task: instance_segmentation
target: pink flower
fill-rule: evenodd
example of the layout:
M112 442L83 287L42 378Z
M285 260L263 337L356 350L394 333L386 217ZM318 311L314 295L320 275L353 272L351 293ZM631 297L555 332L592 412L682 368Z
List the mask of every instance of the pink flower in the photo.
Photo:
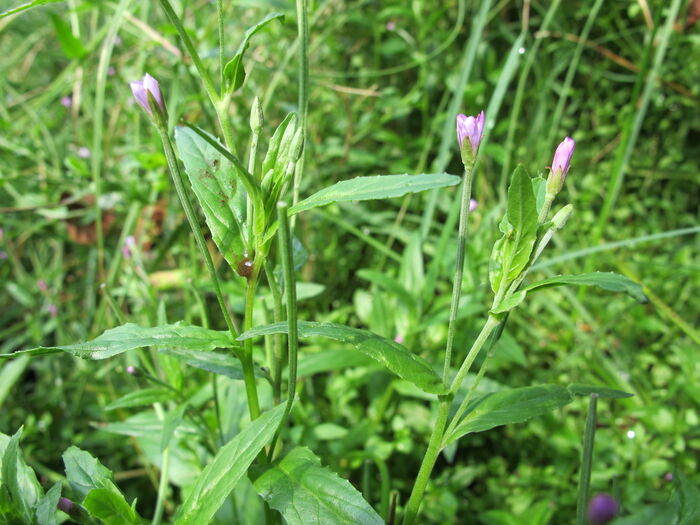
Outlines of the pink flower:
M47 312L53 317L56 317L58 312L57 307L55 304L49 304L47 308Z
M478 202L474 199L470 199L469 207L469 211L471 212L475 210L478 206Z
M91 155L89 148L85 147L80 147L77 153L79 157L85 159L90 157Z
M70 108L72 104L72 97L70 96L63 96L60 101L61 105L65 107L66 108Z
M571 161L575 147L575 141L569 137L566 137L559 145L556 149L552 163L552 171L556 174L561 171L562 180L560 181L563 183L569 170Z
M165 113L165 107L163 101L161 92L158 81L153 77L147 73L146 73L141 81L134 81L130 83L130 86L133 94L136 100L150 116L153 116L153 109L150 104L149 98L149 94L153 97L161 113Z
M396 23L392 20L390 20L386 25L386 29L389 31L394 31L396 28Z
M464 141L468 138L471 146L472 154L475 157L483 135L485 116L482 110L476 117L459 114L456 118L456 123L458 139L460 149L464 149Z
M38 287L40 291L45 292L49 289L48 288L46 281L42 279L41 278L38 282L37 280L37 287Z
M398 335L394 338L394 342L398 343L399 344L403 344L404 342L404 337L400 335Z

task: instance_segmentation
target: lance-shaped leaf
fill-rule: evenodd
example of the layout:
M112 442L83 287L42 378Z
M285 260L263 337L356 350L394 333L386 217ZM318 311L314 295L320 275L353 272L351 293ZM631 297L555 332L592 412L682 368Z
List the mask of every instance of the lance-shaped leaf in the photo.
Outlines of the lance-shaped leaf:
M321 466L320 460L309 448L299 447L292 450L277 464L255 481L254 486L256 490L269 504L273 508L279 511L288 525L326 524L343 525L381 525L385 522L350 483L330 470Z
M529 292L549 287L565 285L592 286L597 286L607 291L622 292L628 295L641 303L646 303L648 300L643 291L643 287L639 284L624 276L611 272L594 272L590 273L575 275L563 275L557 276L525 286L524 290Z
M567 388L572 395L579 396L589 396L592 394L596 394L599 398L614 399L625 398L634 396L634 394L606 387L592 385L576 384L570 384Z
M98 488L90 491L83 502L83 505L88 511L93 518L97 518L106 525L139 525L143 523L132 507L127 502L122 494L106 488Z
M98 360L107 358L134 349L156 345L195 350L212 350L216 348L228 348L237 347L236 343L232 341L228 332L211 330L206 328L178 323L150 328L144 328L132 323L129 323L106 331L95 339L87 342L53 347L40 347L8 354L0 355L0 359L26 354L35 355L45 355L64 351L82 358Z
M180 157L183 163L192 188L202 209L213 239L220 251L235 271L245 258L245 250L243 234L243 226L245 222L245 200L241 198L243 189L241 175L237 167L223 154L195 131L187 127L180 127L175 128L175 138Z
M509 281L515 279L527 265L537 236L537 225L538 217L535 196L531 180L522 166L518 166L513 174L508 191L507 213L505 218L507 222L503 224L504 236L495 243L490 264L490 277L493 291L497 292L503 280Z
M424 360L400 344L366 330L359 329L333 323L325 323L298 321L298 336L304 338L316 336L323 337L350 344L357 350L369 357L398 376L414 384L426 392L437 394L446 393L447 388L432 367ZM283 322L253 328L239 336L239 341L259 336L272 334L287 333L287 323Z
M380 199L399 197L409 193L414 193L458 184L461 179L456 176L443 173L438 174L400 175L390 175L359 177L339 182L333 185L323 189L289 208L290 215L313 208L327 205L334 202L356 201Z
M60 2L64 0L32 0L2 12L0 12L0 19L8 16L13 15L32 8L35 7L47 4Z
M43 495L43 491L32 468L27 465L22 456L19 444L23 429L21 428L8 440L5 435L1 433L4 452L0 446L0 463L1 467L0 476L0 490L6 491L9 497L10 511L19 520L24 523L33 523L34 507ZM0 503L5 498L0 493Z
M155 403L166 402L175 399L175 392L162 387L153 387L130 392L108 404L105 408L105 411L109 411L122 408L128 408L149 405Z
M245 77L245 70L242 63L243 56L248 47L252 36L272 21L278 19L282 21L285 15L281 13L271 13L262 20L247 30L241 43L233 58L228 62L224 68L224 76L228 83L228 90L231 92L238 90L243 84Z
M242 476L246 474L248 468L258 454L272 438L283 417L285 405L281 404L271 410L265 412L219 450L197 479L185 502L176 514L174 521L175 525L204 525L209 523Z
M484 395L476 399L469 404L466 414L451 435L447 437L444 443L446 445L455 441L461 437L470 433L485 431L498 426L522 422L561 407L571 402L574 398L567 388L557 385L540 385L496 392Z

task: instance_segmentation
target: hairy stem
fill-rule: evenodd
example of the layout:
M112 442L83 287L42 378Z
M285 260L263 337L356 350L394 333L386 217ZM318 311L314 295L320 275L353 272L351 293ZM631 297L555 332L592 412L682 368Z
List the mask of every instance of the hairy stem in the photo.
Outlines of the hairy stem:
M461 293L462 285L465 256L468 233L469 205L471 196L473 164L465 165L465 174L462 189L460 209L460 215L458 231L458 242L455 272L449 318L446 348L443 373L443 382L447 382L456 327L456 321Z

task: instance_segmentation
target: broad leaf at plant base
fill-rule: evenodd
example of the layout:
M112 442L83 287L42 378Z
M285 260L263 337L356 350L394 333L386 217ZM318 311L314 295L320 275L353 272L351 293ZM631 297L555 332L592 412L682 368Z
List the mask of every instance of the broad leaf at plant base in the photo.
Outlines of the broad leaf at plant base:
M205 525L209 523L242 476L246 474L248 468L260 451L270 442L282 419L285 406L281 404L263 414L221 448L197 479L187 498L175 516L174 523L178 525Z
M328 524L341 525L381 525L385 522L349 482L327 468L322 467L320 459L307 447L298 447L293 449L277 464L268 470L254 482L255 489L270 506L280 512L288 525Z
M369 357L398 376L411 382L428 393L442 394L447 392L447 388L434 370L427 362L398 343L366 330L358 329L333 323L325 323L298 321L298 334L300 338L319 336L351 344L355 349ZM256 327L240 335L237 340L241 341L254 337L274 334L287 333L288 327L286 322L272 324Z

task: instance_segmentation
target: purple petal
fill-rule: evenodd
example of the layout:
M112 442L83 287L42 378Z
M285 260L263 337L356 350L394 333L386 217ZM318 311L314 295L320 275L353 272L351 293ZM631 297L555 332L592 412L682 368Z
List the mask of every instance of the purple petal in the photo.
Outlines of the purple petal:
M148 97L146 89L141 81L134 81L130 83L131 89L135 99L144 109L150 116L152 113L148 103Z
M458 142L461 150L464 140L467 136L467 132L466 125L467 116L463 114L458 114L456 118L456 125L458 138Z
M552 164L552 172L557 173L560 169L563 176L565 177L569 170L571 161L575 147L575 141L569 137L566 137L559 145L556 150Z
M161 92L158 81L153 77L147 73L143 76L142 82L146 90L152 94L159 106L162 111L164 108Z

